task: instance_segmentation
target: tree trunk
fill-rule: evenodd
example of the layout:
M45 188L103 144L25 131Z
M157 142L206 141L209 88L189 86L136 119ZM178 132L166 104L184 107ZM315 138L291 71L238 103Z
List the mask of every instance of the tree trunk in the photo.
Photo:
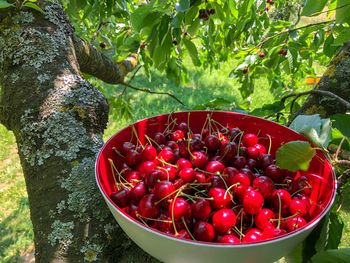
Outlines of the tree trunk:
M349 102L350 100L350 40L335 57L330 64L327 69L318 85L317 84L316 90L329 91L343 99ZM321 115L321 117L328 117L337 113L344 113L348 110L346 106L334 97L330 97L319 94L317 95L310 95L301 108L294 116L295 117L301 114L315 114L317 113Z
M108 117L108 105L102 94L90 84L82 78L73 41L74 31L59 4L49 3L44 6L46 16L33 10L7 10L0 12L0 122L15 134L26 183L35 238L35 250L36 262L84 262L88 261L111 262L150 262L155 260L136 247L122 232L110 214L96 186L94 178L94 165L96 154L103 143L102 136Z

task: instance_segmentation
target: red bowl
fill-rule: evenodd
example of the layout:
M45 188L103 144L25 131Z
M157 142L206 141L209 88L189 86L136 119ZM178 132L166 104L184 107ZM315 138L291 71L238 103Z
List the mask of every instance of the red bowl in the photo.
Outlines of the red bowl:
M121 130L111 137L105 144L98 155L96 163L96 177L97 183L108 206L119 224L131 238L137 244L148 253L164 262L230 262L234 260L238 262L271 262L281 258L302 242L322 218L329 210L334 200L336 191L336 179L331 164L319 150L311 162L309 169L306 173L312 186L312 191L310 197L312 203L309 213L311 219L306 226L281 237L261 242L235 245L226 245L178 239L145 226L131 217L113 203L109 196L117 190L114 181L109 160L110 158L119 169L123 159L116 154L113 148L121 149L122 145L125 141L137 141L132 131L134 127L142 144L147 143L146 134L150 137L157 132L163 132L170 119L176 119L177 123L184 122L189 122L192 131L199 134L208 115L224 126L233 127L237 126L245 132L259 134L260 139L271 135L272 142L271 153L275 152L281 145L290 141L299 140L307 141L303 136L286 127L270 121L247 115L232 112L214 111L192 111L190 112L180 112L156 116L139 121ZM268 145L268 140L262 144Z

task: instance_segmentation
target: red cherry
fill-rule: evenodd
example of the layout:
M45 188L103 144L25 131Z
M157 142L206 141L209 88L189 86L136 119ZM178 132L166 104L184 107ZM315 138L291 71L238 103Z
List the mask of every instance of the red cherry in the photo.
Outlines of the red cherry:
M154 191L155 196L157 200L166 200L171 198L175 191L175 188L172 182L168 181L160 181L155 184Z
M227 244L237 244L241 243L240 239L237 237L231 234L227 235L221 236L217 239L217 242Z
M290 204L292 199L290 194L289 193L289 192L284 189L276 189L272 194L270 200L271 204L275 211L279 212L279 207L281 206L282 213L289 209L288 208Z
M246 164L246 158L243 156L236 156L233 160L233 166L238 169L239 169L243 168Z
M153 188L155 184L156 184L158 180L166 180L167 176L165 172L165 171L157 169L156 169L151 172L151 173L146 175L144 178L145 178L145 182L148 187Z
M156 132L153 139L158 145L163 144L166 142L166 139L163 133L158 132L157 134Z
M254 179L252 184L253 188L261 193L265 199L269 199L272 193L275 189L274 183L269 177L265 176L260 176Z
M258 159L259 155L260 157L260 153L259 149L254 146L251 146L247 148L247 153L248 157L254 159Z
M253 190L246 192L243 199L243 207L245 212L252 215L256 215L262 208L264 204L264 199L260 192Z
M213 135L208 135L205 139L204 141L205 145L208 149L210 151L215 151L219 150L220 146L221 146L221 142L220 142L219 138Z
M140 154L135 150L130 150L126 155L125 160L128 165L132 167L136 166L140 161Z
M258 142L258 138L255 134L249 133L246 134L245 133L242 139L242 143L247 147L251 147L257 144Z
M306 225L306 223L305 219L299 216L295 216L297 217L289 218L288 218L284 224L284 227L287 232L291 232L300 228Z
M212 209L209 201L204 199L200 199L193 203L191 207L192 209L192 215L195 219L199 220L206 221L208 220L212 211Z
M202 241L211 242L215 239L215 235L216 235L214 227L209 223L202 221L198 221L194 226L193 230L193 234L196 240Z
M142 162L138 167L138 171L142 174L140 175L146 176L150 174L154 171L157 166L156 162L154 161L146 161Z
M165 148L163 149L159 152L159 153L157 158L162 161L166 162L167 163L172 163L175 159L174 152L169 148Z
M217 209L226 208L230 206L232 202L231 199L232 198L231 194L224 189L213 187L215 188L211 188L208 193L208 196L212 198L211 203L212 207L215 209Z
M161 168L165 173L166 176L167 177L162 180L174 181L177 176L177 174L178 170L174 167L170 165L166 165Z
M308 208L306 202L298 198L293 198L289 205L289 212L293 215L297 215L302 217L307 214L308 210Z
M230 184L234 193L239 196L243 196L246 192L248 189L250 185L250 180L248 176L243 173L238 173L233 176L231 181ZM235 186L232 186L233 185Z
M111 199L118 207L123 208L127 206L130 200L129 197L129 192L130 192L128 188L124 188L120 189L115 192L113 192L110 196Z
M221 174L225 168L224 164L222 162L218 161L211 161L207 163L205 170L210 173L213 174Z
M243 243L247 243L258 242L263 240L263 235L262 231L256 228L250 228L245 234L245 235L242 240Z
M142 178L140 173L137 171L133 170L126 174L125 178L127 182L131 183L135 184L133 183L138 183L141 179Z
M282 181L284 176L282 170L277 166L273 164L267 167L265 171L266 176L270 177L274 182L280 182Z
M181 170L185 168L192 168L192 163L188 160L184 158L179 158L176 163L178 167L178 170Z
M195 181L198 183L206 183L207 181L207 179L204 173L203 173L196 171L195 174Z
M284 229L278 228L277 228L274 226L268 225L270 226L266 226L263 230L263 235L264 239L269 239L277 237L283 235L287 233Z
M180 130L185 134L187 134L188 130L189 132L188 126L186 122L181 122L178 126L178 130Z
M157 156L157 152L154 146L150 145L149 145L145 147L141 153L141 159L144 161L150 161L154 160Z
M181 170L180 169L179 176L185 183L190 183L194 181L195 179L195 172L193 168L185 168Z
M178 198L174 199L169 203L168 208L168 212L173 219L174 217L174 220L178 220L182 217L189 217L191 214L191 207L188 201L185 199L181 197L176 197Z
M274 226L276 225L276 221L272 221L272 219L275 219L275 213L271 210L267 208L263 208L255 215L254 220L255 223L257 227L263 231L267 226Z
M194 166L199 168L202 169L205 167L208 161L208 157L205 153L197 151L191 154L191 162Z
M180 230L179 230L176 236L177 238L184 239L191 239L191 237L187 230L186 229L182 229Z
M171 135L172 140L174 140L176 142L180 140L183 140L185 136L183 131L181 130L175 130Z
M259 152L259 157L264 156L262 155L266 154L267 150L266 150L265 146L264 146L261 144L257 143L255 146L255 147Z
M130 151L135 149L136 147L133 143L129 142L124 142L122 145L121 153L124 155L125 155Z
M231 160L236 156L237 152L237 144L233 142L229 142L225 144L222 144L220 148L220 153L221 157L225 162L229 162Z
M234 212L230 209L224 208L225 209L221 209L215 212L212 217L212 223L215 229L219 232L224 233L228 231L230 229L236 224L236 216Z
M264 155L260 156L259 162L259 166L263 169L265 170L267 167L274 163L274 159L272 155L270 154L262 154Z
M144 196L143 196L138 205L138 212L142 217L149 218L157 218L160 214L160 210L158 205L156 205L156 199L154 194L149 194Z
M263 52L259 52L259 57L261 58L263 58L267 55Z
M143 196L147 193L147 189L146 185L144 181L141 181L135 185L130 191L129 195L130 199L136 203L140 201Z

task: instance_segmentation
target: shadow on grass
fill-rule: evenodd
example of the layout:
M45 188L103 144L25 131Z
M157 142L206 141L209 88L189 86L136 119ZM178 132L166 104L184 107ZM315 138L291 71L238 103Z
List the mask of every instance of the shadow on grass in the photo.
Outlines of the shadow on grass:
M33 233L31 229L31 222L27 222L28 220L23 221L23 219L28 217L23 215L28 208L29 210L29 206L28 199L25 197L20 198L18 208L9 215L0 221L0 263L11 263L20 261L20 248L27 247L33 242Z

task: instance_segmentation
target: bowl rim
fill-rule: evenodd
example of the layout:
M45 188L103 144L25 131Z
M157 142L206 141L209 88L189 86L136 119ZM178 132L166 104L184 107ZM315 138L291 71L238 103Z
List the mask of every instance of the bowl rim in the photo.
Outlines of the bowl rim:
M190 240L178 238L170 234L165 233L159 230L151 228L146 226L129 215L115 204L106 193L104 189L102 189L99 176L98 165L101 156L108 143L116 136L123 131L129 128L130 126L148 119L155 118L162 116L167 116L172 114L197 112L212 113L217 112L224 113L228 113L244 117L245 116L258 119L278 125L295 133L303 137L307 141L308 141L303 135L287 127L272 121L259 117L242 113L220 110L190 110L188 111L179 111L168 113L159 114L141 119L121 129L115 133L106 141L97 154L95 164L95 179L98 187L105 201L108 203L109 207L113 207L115 211L127 220L136 226L140 227L144 230L159 236L183 243L193 245L197 245L205 247L234 248L262 246L286 240L304 233L304 232L314 228L329 211L334 203L336 195L337 183L333 166L332 165L331 174L333 178L334 184L332 195L325 207L325 209L303 227L278 237L276 237L266 240L254 242L234 244L221 243L200 241L196 240ZM318 151L317 154L320 154L324 157L323 153ZM331 165L327 159L324 160Z

